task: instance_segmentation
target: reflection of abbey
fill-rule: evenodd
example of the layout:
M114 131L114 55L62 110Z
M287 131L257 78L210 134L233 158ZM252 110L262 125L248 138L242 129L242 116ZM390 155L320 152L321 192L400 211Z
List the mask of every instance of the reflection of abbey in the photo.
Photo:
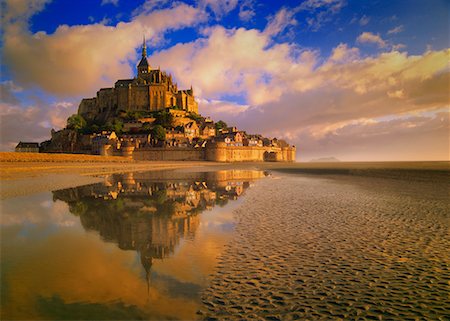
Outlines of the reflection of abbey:
M199 213L211 209L216 205L224 206L228 201L238 198L248 186L250 182L262 177L264 173L255 171L224 171L204 173L190 173L158 172L150 172L107 176L104 183L83 186L53 192L53 200L60 200L68 203L70 212L79 217L84 229L97 231L104 240L115 242L122 250L133 250L138 252L143 266L148 274L154 259L162 259L173 254L181 239L194 237L200 223Z
M198 107L192 87L187 90L179 90L171 75L159 69L153 69L148 62L145 41L144 41L141 59L137 66L137 74L135 78L118 80L113 88L103 88L98 91L96 97L83 99L79 105L78 114L69 117L66 128L59 131L52 130L52 139L42 143L39 149L43 152L58 152L96 154L112 156L124 156L138 160L202 160L226 162L245 161L295 161L296 149L283 140L274 138L270 139L258 134L250 134L235 127L230 127L222 121L216 122L209 118L198 115ZM18 144L17 151L23 150Z
M133 79L123 79L116 82L114 88L102 88L97 93L97 97L93 98L86 98L81 101L79 108L79 114L88 119L101 115L105 120L109 115L114 115L118 110L127 111L157 111L164 110L171 107L178 107L185 111L198 113L198 105L194 98L192 87L188 90L178 90L177 84L173 82L171 75L159 69L152 69L147 59L146 45L144 40L142 51L142 57L137 67L137 76Z

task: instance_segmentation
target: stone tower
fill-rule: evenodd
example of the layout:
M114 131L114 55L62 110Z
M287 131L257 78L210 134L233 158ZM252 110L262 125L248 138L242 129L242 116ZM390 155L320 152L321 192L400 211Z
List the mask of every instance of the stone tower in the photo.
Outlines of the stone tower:
M147 52L146 48L145 35L143 38L142 52L141 56L142 55L141 59L137 67L137 73L138 77L141 76L147 75L151 70L151 67L147 59Z

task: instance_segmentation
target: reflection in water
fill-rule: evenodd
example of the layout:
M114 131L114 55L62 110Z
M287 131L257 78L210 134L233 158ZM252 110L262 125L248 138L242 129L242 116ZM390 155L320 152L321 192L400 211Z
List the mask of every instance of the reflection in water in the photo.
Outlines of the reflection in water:
M67 189L53 192L53 202L49 202L47 194L7 200L2 205L2 254L1 271L2 282L1 319L194 319L201 305L199 293L207 284L207 278L212 272L218 256L231 235L229 225L233 223L230 200L236 200L254 180L264 176L263 172L249 171L221 171L203 173L152 172L110 176L102 183ZM205 209L210 211L199 216Z
M130 173L122 175L117 174L109 177L102 183L61 190L53 192L54 200L61 200L67 203L72 214L79 216L83 227L87 230L98 231L103 240L116 243L120 249L137 251L140 257L140 261L146 272L146 278L149 286L150 271L154 259L162 259L173 254L181 239L194 237L200 221L198 214L217 205L222 206L226 205L228 201L237 199L249 185L249 181L261 177L262 173L254 171L222 171L205 173Z

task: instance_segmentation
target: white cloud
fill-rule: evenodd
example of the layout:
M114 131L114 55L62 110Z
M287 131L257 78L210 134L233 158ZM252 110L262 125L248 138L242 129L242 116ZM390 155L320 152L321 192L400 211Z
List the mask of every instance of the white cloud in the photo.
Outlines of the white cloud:
M254 0L245 0L241 2L239 6L239 17L241 21L247 22L251 20L256 14L255 10L254 9Z
M0 116L1 122L0 131L1 135L0 146L0 150L7 151L12 151L19 141L24 141L41 142L50 138L50 131L52 128L59 129L64 128L68 117L77 112L77 107L74 103L65 101L49 104L41 102L36 102L35 104L24 107L21 107L17 104L3 102L0 102Z
M378 47L382 48L386 47L387 43L381 38L379 34L375 34L370 32L363 32L362 34L358 36L357 41L357 42L362 43L373 43L378 45Z
M28 19L33 15L38 12L44 9L45 5L52 0L5 0L2 4L1 19L2 17L2 29L5 25L14 23L23 25L28 23Z
M208 8L214 13L215 17L219 20L237 7L238 3L238 0L198 0L198 8L203 11L207 9Z
M363 26L367 25L370 21L370 17L369 17L365 15L361 17L359 21L359 23L362 27Z
M118 5L119 0L102 0L101 4L102 6L105 5L110 4L115 6L119 6Z
M337 14L346 4L346 0L308 0L301 3L295 10L298 11L305 11L310 15L306 19L308 26L312 31L316 31L320 29L323 25L331 20L333 15Z
M52 35L44 32L31 33L24 28L22 24L12 23L5 26L3 38L3 53L4 63L8 65L15 78L21 85L29 87L37 86L48 92L61 95L79 94L92 95L101 87L109 87L118 79L133 75L134 71L129 65L129 61L136 61L135 47L140 46L143 34L154 41L163 33L168 30L174 30L197 24L206 18L202 10L183 4L179 4L170 8L154 11L134 17L132 21L127 23L121 22L114 26L107 26L100 24L70 26L60 25Z
M395 34L402 32L404 29L403 25L400 25L396 27L391 29L387 32L388 35Z
M272 17L270 17L269 22L264 30L264 33L270 36L274 36L284 31L287 27L297 25L297 21L294 17L296 11L286 8L282 8Z

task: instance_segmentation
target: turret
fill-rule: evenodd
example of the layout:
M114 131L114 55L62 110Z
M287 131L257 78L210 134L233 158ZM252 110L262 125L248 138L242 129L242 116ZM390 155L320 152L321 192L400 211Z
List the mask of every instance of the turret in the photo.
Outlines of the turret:
M141 75L149 73L151 69L150 65L148 62L147 57L147 53L145 39L145 35L143 39L142 52L142 57L137 67L138 78Z

